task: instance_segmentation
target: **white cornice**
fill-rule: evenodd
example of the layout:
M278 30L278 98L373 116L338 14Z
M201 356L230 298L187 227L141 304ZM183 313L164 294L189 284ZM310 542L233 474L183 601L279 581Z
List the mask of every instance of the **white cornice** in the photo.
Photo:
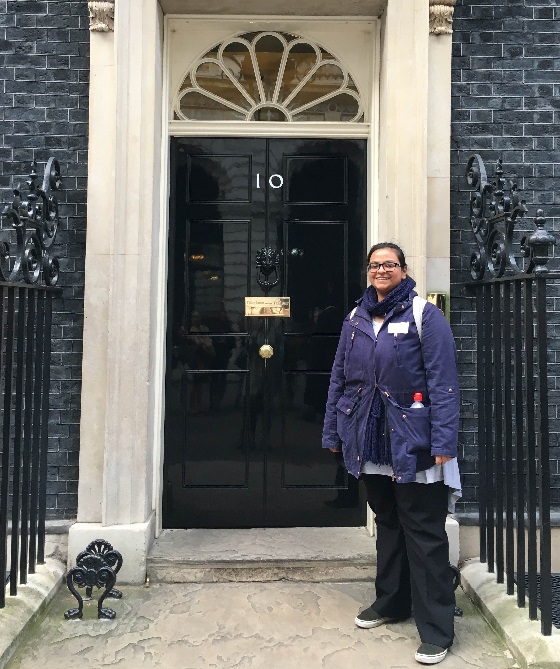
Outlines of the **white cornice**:
M303 15L318 17L339 16L363 16L369 18L375 18L381 15L387 4L387 0L346 0L342 2L338 0L284 0L280 2L273 2L269 0L210 0L158 0L164 13L170 15L189 15L202 14L208 16L223 17L235 15L258 17L264 15L280 15L293 17Z
M238 137L242 136L259 137L352 138L368 138L370 131L369 123L329 122L296 122L292 123L276 122L223 121L219 123L208 121L175 121L169 121L168 130L170 136L201 136Z

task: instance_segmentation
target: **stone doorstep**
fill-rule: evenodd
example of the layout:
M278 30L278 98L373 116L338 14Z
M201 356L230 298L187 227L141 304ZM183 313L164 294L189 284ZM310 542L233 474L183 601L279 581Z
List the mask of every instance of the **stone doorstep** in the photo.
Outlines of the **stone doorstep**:
M327 581L369 581L375 578L375 542L364 527L347 528L276 528L225 530L202 529L180 530L164 530L152 547L148 556L147 571L150 582L170 583L245 582L277 581L281 580L314 582Z
M286 562L279 564L245 563L233 567L231 563L208 565L183 565L159 563L148 563L148 577L150 583L217 583L250 582L292 581L309 582L334 582L373 581L375 577L375 570L373 564L365 566L337 564L338 563L316 561L296 564Z
M476 559L468 560L461 572L462 586L490 625L507 645L521 666L527 669L560 669L560 630L553 626L551 636L546 637L541 634L540 621L529 621L528 608L518 608L516 596L506 594L505 585L496 583L496 575L487 572L487 565Z

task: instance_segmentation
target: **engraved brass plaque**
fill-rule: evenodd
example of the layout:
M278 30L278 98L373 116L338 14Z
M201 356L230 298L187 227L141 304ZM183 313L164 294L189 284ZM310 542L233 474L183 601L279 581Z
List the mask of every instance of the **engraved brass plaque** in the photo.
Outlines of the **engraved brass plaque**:
M252 317L290 317L290 297L245 297L245 316Z

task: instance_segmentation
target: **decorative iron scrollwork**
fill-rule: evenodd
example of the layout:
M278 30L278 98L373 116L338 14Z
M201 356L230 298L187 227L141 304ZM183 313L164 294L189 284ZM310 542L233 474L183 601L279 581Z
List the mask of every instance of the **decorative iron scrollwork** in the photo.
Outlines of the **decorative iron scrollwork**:
M78 607L70 609L64 614L66 619L78 619L83 617L83 600L91 598L94 587L100 588L104 586L104 590L98 601L98 619L112 619L116 618L116 612L109 608L104 608L102 604L106 597L121 599L123 593L114 588L116 581L116 576L122 565L123 559L121 554L107 541L99 539L90 543L84 551L79 554L76 560L76 566L69 570L66 581L69 589L78 602ZM86 588L86 595L83 599L75 587Z
M457 566L456 566L450 562L449 566L452 572L453 578L453 587L456 591L460 584L461 579L461 575L459 570ZM459 606L455 604L454 611L454 617L463 617L463 610Z
M264 247L257 252L256 257L256 262L257 274L256 278L257 282L265 294L278 284L280 279L279 270L282 254L282 252L269 247Z
M99 539L91 542L82 553L78 555L76 562L79 563L82 558L89 554L97 555L101 557L105 562L114 572L116 578L122 565L123 559L121 554L113 548L113 546L106 540ZM122 598L122 592L114 588L108 593L108 597L118 599ZM92 592L92 586L86 589L86 598L91 598Z
M32 163L29 178L26 182L29 193L26 199L22 199L22 193L19 186L13 190L14 196L12 203L4 209L3 216L16 231L16 244L13 253L7 240L0 240L0 281L18 282L22 280L29 284L40 283L41 274L46 285L55 286L59 276L59 262L57 257L52 254L51 249L55 239L59 224L59 212L58 199L51 193L61 188L60 168L57 160L52 157L47 162L41 187L37 185L38 174L36 161Z
M540 208L534 221L537 230L521 239L521 256L529 259L526 268L520 267L515 257L513 248L515 225L528 211L525 200L521 197L516 183L511 182L506 186L501 158L496 164L494 182L489 182L484 162L479 154L473 154L468 161L466 171L467 181L472 190L470 201L470 221L477 248L471 255L470 268L471 275L474 280L482 280L487 272L492 279L502 277L508 269L514 273L546 273L550 247L555 244L556 238L543 228L546 222L543 212Z

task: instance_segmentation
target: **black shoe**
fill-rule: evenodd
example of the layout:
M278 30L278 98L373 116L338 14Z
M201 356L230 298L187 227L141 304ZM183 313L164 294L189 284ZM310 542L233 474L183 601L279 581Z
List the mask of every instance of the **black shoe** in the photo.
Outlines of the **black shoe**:
M396 619L381 616L370 606L358 614L358 615L355 619L355 623L359 628L368 629L374 628L389 622L392 622Z
M415 660L423 664L436 664L442 661L446 657L447 649L433 644L426 643L422 643L415 654Z

